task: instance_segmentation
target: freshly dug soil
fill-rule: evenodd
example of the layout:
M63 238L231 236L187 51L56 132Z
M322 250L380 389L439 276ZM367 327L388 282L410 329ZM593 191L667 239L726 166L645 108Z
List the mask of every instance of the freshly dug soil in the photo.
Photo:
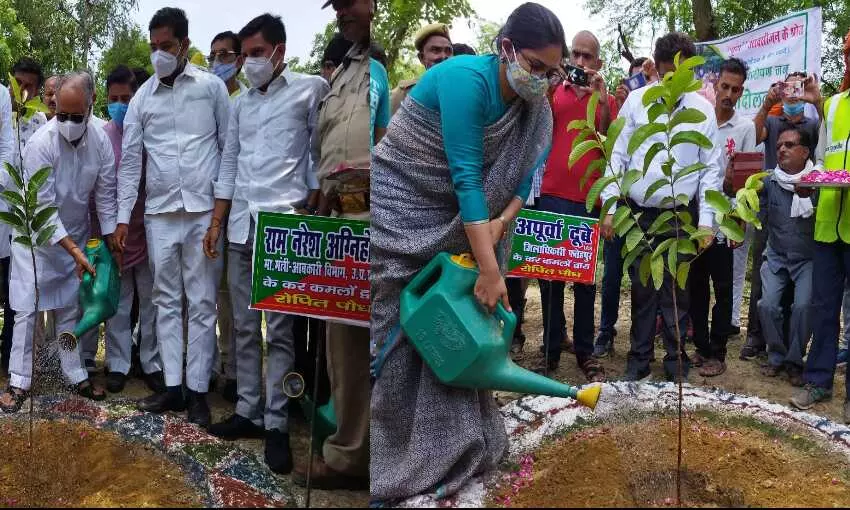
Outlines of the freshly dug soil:
M850 507L850 464L840 455L826 451L821 445L801 434L781 429L747 418L702 414L686 417L683 433L682 505L687 506L710 507L737 507L746 506L769 507ZM645 420L576 431L534 452L533 472L527 486L518 490L504 487L492 494L491 505L518 507L651 507L675 506L676 501L676 465L677 423L673 418L656 416Z
M175 463L140 444L123 440L115 433L96 429L88 424L73 422L39 421L34 424L32 450L28 445L28 424L19 422L0 423L0 507L203 507L203 501L196 491L188 486L185 475Z

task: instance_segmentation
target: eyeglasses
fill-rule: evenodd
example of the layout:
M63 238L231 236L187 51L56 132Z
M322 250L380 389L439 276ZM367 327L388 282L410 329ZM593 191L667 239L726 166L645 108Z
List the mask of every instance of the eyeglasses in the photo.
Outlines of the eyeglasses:
M801 143L786 141L787 142L783 142L777 143L777 150L779 150L782 148L789 149L793 149L793 148L798 146L802 146L802 144Z
M75 124L79 124L83 123L86 118L86 114L75 114L61 113L57 113L55 116L59 122L66 122L69 120Z
M566 78L561 68L560 67L555 69L550 68L544 71L540 71L541 68L546 68L547 66L541 62L528 58L520 51L516 51L516 55L522 57L531 69L528 71L533 75L537 76L539 78L544 78L548 81L550 86L556 86L563 82Z
M214 52L210 53L207 57L208 62L212 65L215 61L217 59L225 63L229 63L233 61L238 57L238 53L234 51L230 51L220 50L222 51Z

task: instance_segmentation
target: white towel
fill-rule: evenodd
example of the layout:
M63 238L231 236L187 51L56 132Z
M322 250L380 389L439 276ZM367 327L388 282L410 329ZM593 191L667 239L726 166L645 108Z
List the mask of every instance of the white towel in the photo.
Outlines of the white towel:
M799 183L803 177L813 171L813 163L809 159L805 168L800 172L796 174L787 174L778 167L774 171L774 178L780 187L788 191L795 192L795 184ZM810 198L803 198L794 193L790 214L792 218L798 217L807 218L812 216L814 209L813 204Z

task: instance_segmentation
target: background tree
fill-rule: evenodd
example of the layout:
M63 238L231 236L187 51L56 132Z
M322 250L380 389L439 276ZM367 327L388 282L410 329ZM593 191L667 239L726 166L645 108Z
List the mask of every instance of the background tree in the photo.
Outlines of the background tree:
M25 25L18 20L17 12L13 4L12 0L0 0L0 76L7 76L10 72L15 59L24 52L28 45L30 36L29 31Z
M476 34L476 40L473 46L476 51L479 55L494 53L494 41L500 29L504 22L494 22L476 16L473 26Z

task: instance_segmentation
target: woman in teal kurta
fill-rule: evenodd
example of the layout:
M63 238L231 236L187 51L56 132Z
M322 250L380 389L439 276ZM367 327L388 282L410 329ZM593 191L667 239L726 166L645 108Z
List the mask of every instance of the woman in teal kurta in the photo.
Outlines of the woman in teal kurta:
M440 497L452 495L472 477L496 466L506 452L507 442L503 420L489 391L454 388L441 384L406 339L399 325L399 297L406 284L440 252L459 253L472 252L481 271L474 292L481 305L492 310L499 301L510 310L502 269L506 250L500 239L529 194L533 172L545 162L552 131L552 115L545 95L551 84L561 82L560 66L566 52L563 27L549 9L529 2L516 9L495 41L498 55L454 57L431 68L415 86L392 119L385 137L374 149L371 170L371 212L370 251L372 304L373 378L370 437L370 488L373 502L390 502L429 491Z

